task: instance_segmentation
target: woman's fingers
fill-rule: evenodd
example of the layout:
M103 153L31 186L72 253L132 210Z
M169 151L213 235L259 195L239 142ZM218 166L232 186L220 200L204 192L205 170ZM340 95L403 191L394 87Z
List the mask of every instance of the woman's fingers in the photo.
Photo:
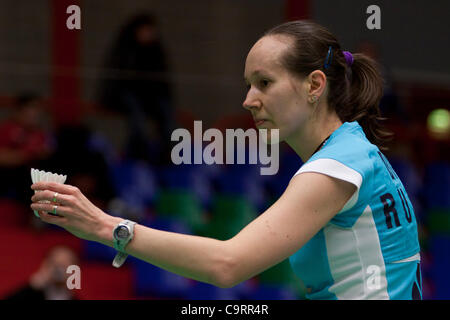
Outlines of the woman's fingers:
M104 213L88 200L77 187L51 182L40 182L32 185L32 189L37 191L32 197L31 209L38 214L42 221L60 226L78 237L85 239L95 239L100 217Z
M73 203L73 196L62 194L61 193L48 190L43 190L45 191L40 191L33 195L31 199L32 202L45 201L49 201L49 202L67 206Z
M37 211L42 218L41 213L42 211L47 212L61 216L65 216L70 215L71 210L67 207L57 205L59 204L47 203L32 203L31 205L31 209Z
M38 211L41 220L47 223L54 224L59 226L64 227L65 223L67 222L67 218L66 218L62 216L54 216L44 211Z
M33 184L32 183L31 189L38 191L44 190L48 190L59 193L69 195L76 195L80 192L78 188L70 185L53 182L38 182Z

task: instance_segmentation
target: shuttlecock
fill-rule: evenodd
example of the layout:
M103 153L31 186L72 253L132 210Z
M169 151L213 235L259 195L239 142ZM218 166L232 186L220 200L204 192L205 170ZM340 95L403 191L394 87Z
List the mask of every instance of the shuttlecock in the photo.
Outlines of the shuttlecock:
M31 176L32 182L33 184L39 182L55 182L63 184L66 181L67 177L66 175L62 175L35 169L31 168ZM34 209L34 214L39 218L38 212ZM40 203L50 203L50 201L40 201ZM35 189L35 193L38 192Z

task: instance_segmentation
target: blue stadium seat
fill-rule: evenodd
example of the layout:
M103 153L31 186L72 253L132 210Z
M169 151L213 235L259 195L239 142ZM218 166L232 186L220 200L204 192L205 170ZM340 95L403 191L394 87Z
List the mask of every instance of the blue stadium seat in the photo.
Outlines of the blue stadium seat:
M153 296L155 297L180 299L186 296L187 291L191 285L191 281L188 279L167 271L158 267L141 260L131 257L130 262L134 271L134 286L136 295L142 297ZM160 230L161 230L186 234L190 234L190 228L180 220L172 219L165 217L154 217L156 218L146 220L141 224Z
M133 161L129 160L114 165L112 169L113 180L116 191L121 199L126 202L126 203L135 207L144 208L154 202L158 188L157 179L152 167L143 162Z
M239 299L238 291L234 288L221 288L205 283L196 281L188 291L187 290L186 299L191 300L235 300Z
M186 234L191 234L192 231L189 225L183 221L179 219L166 216L160 216L156 215L156 216L148 218L141 223L142 225L150 227L155 229L160 230L179 233Z
M280 153L280 167L279 172L275 175L270 177L270 179L267 179L266 186L272 200L276 200L280 197L287 187L291 179L295 173L299 170L303 163L301 159L294 151L290 150L281 150Z
M425 182L424 180L425 189L424 191L426 199L426 205L428 209L440 208L441 209L446 209L450 208L450 164L443 162L437 162L427 166L425 173Z
M176 165L168 166L158 172L158 177L161 188L167 190L174 190L190 192L201 202L202 206L208 206L210 203L212 191L212 177L217 174L218 166L205 164L197 165L182 164L180 165Z
M437 234L430 237L430 252L432 257L432 264L430 268L430 273L435 289L434 299L445 300L450 299L450 278L448 275L450 268L450 235L446 234L442 234L438 235Z
M109 168L112 168L114 164L118 158L118 154L116 149L109 139L97 130L91 134L90 138L87 143L90 150L98 152L102 154Z
M188 291L191 286L191 281L188 279L170 272L138 259L133 258L129 261L132 266L134 275L134 281L133 281L135 293L139 297L145 297L152 296L158 298L163 298L182 299L186 296Z
M82 240L82 253L83 259L90 261L96 261L111 264L116 254L116 250L115 249L93 241Z
M214 180L215 194L228 195L234 195L245 198L248 201L260 212L266 207L267 198L265 193L264 184L264 176L261 176L258 165L239 164L239 165L228 166L225 170L222 171L220 175L216 176Z
M299 298L298 295L292 287L286 286L271 284L273 285L265 284L261 284L252 292L251 292L247 298L251 300L295 300Z

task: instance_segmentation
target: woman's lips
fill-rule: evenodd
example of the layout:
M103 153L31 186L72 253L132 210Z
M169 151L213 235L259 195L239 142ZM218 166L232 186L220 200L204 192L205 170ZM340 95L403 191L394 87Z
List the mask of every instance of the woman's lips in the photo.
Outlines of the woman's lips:
M257 120L259 121L255 121L255 126L259 126L263 124L266 120Z

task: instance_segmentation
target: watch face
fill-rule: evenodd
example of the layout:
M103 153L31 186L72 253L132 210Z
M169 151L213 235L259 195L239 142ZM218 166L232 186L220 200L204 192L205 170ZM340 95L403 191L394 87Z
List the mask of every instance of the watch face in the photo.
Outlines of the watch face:
M116 233L116 237L120 239L125 239L129 236L129 232L128 228L124 226L121 226L117 228L115 232Z

